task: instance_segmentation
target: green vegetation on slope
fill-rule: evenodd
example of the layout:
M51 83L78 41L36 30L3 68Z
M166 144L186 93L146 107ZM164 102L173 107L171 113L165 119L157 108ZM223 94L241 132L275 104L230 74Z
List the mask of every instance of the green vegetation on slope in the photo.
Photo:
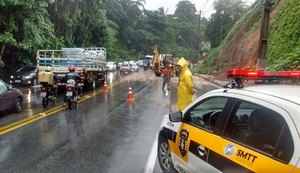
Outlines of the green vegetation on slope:
M300 9L299 11L300 4L300 0L286 0L283 8L280 12L276 19L273 23L271 27L269 38L268 47L268 70L283 70L300 69L300 29L299 31L300 25Z
M269 37L268 44L268 52L267 57L268 59L267 70L296 70L300 68L300 23L298 22L300 19L300 10L299 12L300 0L284 0L284 4L274 21L270 27ZM256 22L253 18L262 12L262 6L260 1L257 1L241 19L237 21L225 38L220 46L211 52L205 60L203 64L199 69L199 73L210 73L219 54L222 50L227 44L233 36L240 28L243 24L247 22L250 24L250 28L248 32L243 35L246 37L261 25L261 20ZM218 66L223 66L221 67L226 68L226 64L218 64ZM277 3L279 1L273 1Z
M221 45L211 51L203 63L200 67L198 71L199 73L203 73L206 74L211 73L214 63L216 60L219 54L226 45L234 35L242 26L245 22L249 24L249 30L248 32L244 34L244 37L248 36L250 32L254 31L259 25L260 21L255 21L255 16L259 15L261 12L262 6L260 1L256 1L242 17L236 22L228 33L224 40L222 41ZM224 66L220 65L225 68L226 66L225 64Z

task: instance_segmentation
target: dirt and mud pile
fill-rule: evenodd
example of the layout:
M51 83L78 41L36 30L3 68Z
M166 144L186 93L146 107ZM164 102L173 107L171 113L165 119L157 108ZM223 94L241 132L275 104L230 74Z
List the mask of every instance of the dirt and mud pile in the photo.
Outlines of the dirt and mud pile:
M251 20L240 25L239 29L237 29L233 35L228 41L220 52L212 68L212 74L219 78L225 78L227 70L232 68L249 69L255 69L258 55L259 42L261 26L261 17L263 9L260 9L260 12L253 16ZM280 0L277 4L273 6L271 11L270 18L270 26L278 14L284 3L284 0Z

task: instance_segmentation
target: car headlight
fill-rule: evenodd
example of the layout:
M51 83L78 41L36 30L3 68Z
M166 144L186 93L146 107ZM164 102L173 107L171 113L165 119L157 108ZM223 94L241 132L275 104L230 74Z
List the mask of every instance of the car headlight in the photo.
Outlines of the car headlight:
M14 76L12 75L9 77L12 79L14 79Z

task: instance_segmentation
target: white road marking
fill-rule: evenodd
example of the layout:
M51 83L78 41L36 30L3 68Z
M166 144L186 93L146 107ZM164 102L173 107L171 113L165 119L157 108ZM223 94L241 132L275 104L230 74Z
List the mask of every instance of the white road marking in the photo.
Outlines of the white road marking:
M158 137L158 133L157 133L155 138L155 142L154 140L151 150L151 151L148 158L144 171L144 173L153 173L156 160L157 154Z

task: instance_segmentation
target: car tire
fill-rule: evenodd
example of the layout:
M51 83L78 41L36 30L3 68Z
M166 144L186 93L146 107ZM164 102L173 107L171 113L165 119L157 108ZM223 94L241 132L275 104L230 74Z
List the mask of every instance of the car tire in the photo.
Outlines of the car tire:
M22 103L22 99L18 98L15 103L14 108L14 110L18 113L20 113L21 112L23 107Z
M159 139L157 151L158 159L159 164L163 172L164 173L175 173L177 172L173 166L172 160L171 158L171 154L169 146L167 139L163 136L162 135Z

